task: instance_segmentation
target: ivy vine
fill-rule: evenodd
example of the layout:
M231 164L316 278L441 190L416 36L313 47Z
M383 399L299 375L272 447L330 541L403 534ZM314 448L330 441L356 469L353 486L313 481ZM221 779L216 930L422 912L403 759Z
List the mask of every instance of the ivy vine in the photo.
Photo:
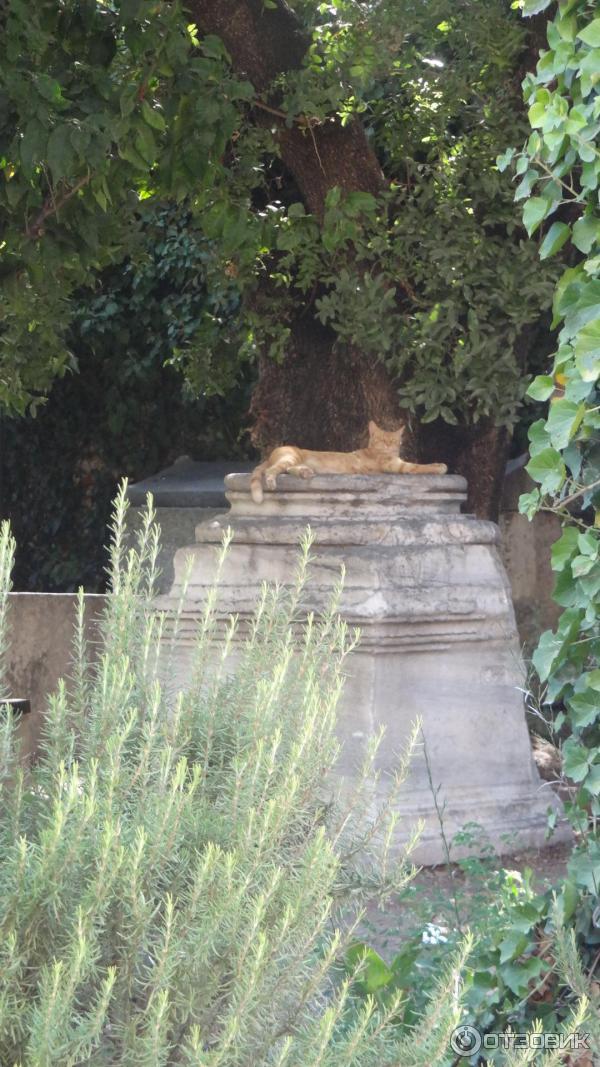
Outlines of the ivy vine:
M541 260L561 254L567 260L554 295L554 326L559 328L558 345L548 372L537 376L529 387L529 396L548 403L545 416L530 427L530 459L527 469L537 487L520 498L520 510L531 518L539 509L550 510L562 517L563 533L552 549L552 565L556 575L555 598L564 609L556 630L543 633L533 659L549 703L562 702L555 726L562 732L564 772L575 785L568 812L579 837L563 899L573 911L577 897L574 885L594 900L600 892L600 673L600 349L600 223L599 200L600 166L600 18L595 0L561 0L547 29L548 48L541 52L536 71L525 78L524 91L532 132L522 152L509 151L497 161L501 169L512 164L526 195L522 218L530 236L537 235ZM523 14L536 14L552 6L550 0L525 0Z

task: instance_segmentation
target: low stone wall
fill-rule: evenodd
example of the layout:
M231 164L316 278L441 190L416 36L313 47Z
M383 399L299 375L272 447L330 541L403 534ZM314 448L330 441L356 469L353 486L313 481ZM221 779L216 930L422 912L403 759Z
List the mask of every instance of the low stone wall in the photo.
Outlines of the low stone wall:
M547 512L539 512L531 522L517 510L520 494L530 492L534 485L524 468L529 456L524 455L508 465L504 486L500 519L502 557L510 581L514 608L520 638L527 656L536 645L541 632L554 627L562 610L552 599L555 576L551 566L551 547L561 534L561 525L557 516Z
M8 611L10 644L7 661L10 696L29 699L31 703L31 716L25 716L30 743L34 745L39 732L39 725L48 697L55 689L60 678L68 676L70 655L73 641L77 596L72 594L10 593ZM105 601L103 595L85 594L86 630L93 650L97 623Z

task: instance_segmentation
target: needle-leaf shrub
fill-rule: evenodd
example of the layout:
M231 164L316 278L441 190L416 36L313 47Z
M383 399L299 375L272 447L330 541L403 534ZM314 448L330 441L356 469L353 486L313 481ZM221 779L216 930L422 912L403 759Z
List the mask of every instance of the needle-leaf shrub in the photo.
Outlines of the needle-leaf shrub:
M150 510L133 549L124 534L125 492L117 500L112 539L109 594L96 645L86 639L81 595L71 672L48 702L37 757L27 762L19 748L16 725L5 711L0 726L0 1061L4 1067L201 1065L205 1067L355 1065L434 1067L447 1061L449 1033L458 1020L464 945L440 975L426 1017L414 1031L401 1035L395 1024L400 998L382 1004L353 995L356 972L346 977L340 966L360 906L373 891L384 895L409 877L406 861L387 860L394 826L393 804L365 820L374 769L369 758L350 801L337 798L328 776L337 754L334 725L345 660L355 640L332 607L322 616L299 621L298 606L309 563L309 542L304 544L295 581L287 589L266 587L249 628L242 633L235 618L215 645L217 589L210 596L198 628L189 690L179 693L172 682L174 617L170 628L153 607L158 535ZM5 524L0 555L3 589L8 589L12 540ZM236 666L227 656L235 640ZM377 868L365 857L378 855Z

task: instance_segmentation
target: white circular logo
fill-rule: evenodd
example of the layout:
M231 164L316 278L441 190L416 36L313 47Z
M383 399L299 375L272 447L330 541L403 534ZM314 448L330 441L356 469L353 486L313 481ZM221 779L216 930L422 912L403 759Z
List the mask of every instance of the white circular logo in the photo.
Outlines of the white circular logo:
M453 1051L459 1056L465 1058L471 1057L479 1052L482 1046L482 1037L480 1032L477 1028L467 1024L463 1024L455 1028L451 1035L450 1044Z

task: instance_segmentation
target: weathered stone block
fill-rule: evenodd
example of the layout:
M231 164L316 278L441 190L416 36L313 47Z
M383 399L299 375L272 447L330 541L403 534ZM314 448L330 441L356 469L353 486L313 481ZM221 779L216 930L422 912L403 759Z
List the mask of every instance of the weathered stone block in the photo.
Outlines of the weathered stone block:
M339 771L351 780L371 738L383 724L387 732L377 760L382 770L391 770L416 718L421 719L430 772L422 749L416 754L400 800L406 840L417 818L424 820L424 830L415 857L426 864L444 862L445 854L431 788L437 790L448 837L467 822L479 822L499 851L544 844L547 807L560 808L557 798L540 782L531 754L521 692L523 674L509 585L498 551L498 527L460 512L467 484L459 476L319 476L307 481L282 475L276 492L267 492L261 505L251 501L248 475L232 474L225 479L231 511L197 527L195 544L176 552L174 586L158 606L169 613L179 596L187 557L192 554L193 565L178 642L177 680L185 686L195 627L214 574L216 551L225 527L232 526L234 535L220 586L220 612L250 618L262 580L289 582L295 570L298 542L308 523L314 534L312 577L303 606L307 610L325 608L342 564L347 569L341 611L349 623L361 627L361 644L351 658L338 724L343 750ZM373 803L386 791L384 780Z

